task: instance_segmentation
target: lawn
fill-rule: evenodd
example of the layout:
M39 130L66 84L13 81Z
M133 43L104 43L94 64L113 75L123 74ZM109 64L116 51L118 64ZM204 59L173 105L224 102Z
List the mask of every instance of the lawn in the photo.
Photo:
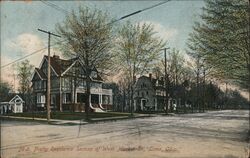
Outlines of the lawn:
M84 119L86 118L86 114L82 112L51 112L51 118L53 119L70 120L77 120ZM130 113L126 113L112 112L92 112L94 113L90 113L89 116L91 118L102 118L113 117L130 116ZM9 116L26 117L45 118L47 117L47 113L45 112L36 112L34 113L12 113L7 115Z

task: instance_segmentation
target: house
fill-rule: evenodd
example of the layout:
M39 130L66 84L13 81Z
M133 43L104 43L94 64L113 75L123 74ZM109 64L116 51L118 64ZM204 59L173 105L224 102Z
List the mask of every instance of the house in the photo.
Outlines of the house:
M149 76L143 76L139 77L134 86L134 93L133 97L134 101L134 111L152 111L163 110L164 108L164 99L166 92L165 93L164 82L163 77L162 77L159 79L152 78L152 74L149 74Z
M18 95L14 94L13 95L9 95L11 96L9 97L5 100L0 103L0 112L1 114L12 113L22 113L23 111L23 106L24 102L22 98Z
M67 110L76 111L84 111L84 103L86 99L86 94L85 96L86 88L86 79L84 67L82 66L81 61L77 58L70 59L68 60L62 59L58 56L54 55L53 57L50 57L51 61L51 95L50 99L51 103L51 109L55 111L63 111ZM91 72L91 108L95 111L109 110L112 106L112 90L102 88L103 80L96 69ZM44 56L40 64L39 68L35 68L32 79L32 87L35 99L37 110L46 110L46 96L47 78L48 56Z

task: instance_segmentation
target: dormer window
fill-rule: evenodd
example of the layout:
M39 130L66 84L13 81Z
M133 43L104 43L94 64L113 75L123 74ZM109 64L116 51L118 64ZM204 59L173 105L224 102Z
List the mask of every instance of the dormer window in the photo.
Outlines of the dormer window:
M92 76L90 77L97 78L97 72L96 71L92 71L91 75Z

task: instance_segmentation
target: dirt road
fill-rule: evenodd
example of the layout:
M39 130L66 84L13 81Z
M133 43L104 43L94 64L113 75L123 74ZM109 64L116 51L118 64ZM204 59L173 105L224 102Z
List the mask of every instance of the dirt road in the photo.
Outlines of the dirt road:
M236 111L228 110L195 114L190 114L171 116L158 116L149 118L100 123L83 125L81 126L49 125L38 123L14 121L6 121L2 122L2 158L9 158L60 158L62 157L67 158L101 158L120 158L152 158L150 157L159 158L177 157L180 158L199 158L246 158L249 148L247 140L249 127L249 112L240 110Z

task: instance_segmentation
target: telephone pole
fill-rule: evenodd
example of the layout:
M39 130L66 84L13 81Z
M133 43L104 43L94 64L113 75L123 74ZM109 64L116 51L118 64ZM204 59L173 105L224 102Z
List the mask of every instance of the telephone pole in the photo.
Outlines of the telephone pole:
M50 41L51 35L55 36L56 37L62 37L60 36L55 34L48 31L45 31L41 29L38 29L38 31L40 31L44 33L48 34L48 59L47 74L47 96L46 103L47 107L46 105L47 109L47 120L49 124L50 120L50 84L51 86L50 79L51 74L50 71L50 64L51 66L50 61Z
M167 49L171 49L169 47L167 48L162 49L164 50L164 77L165 81L164 79L165 85L165 95L166 95L164 99L165 104L166 108L166 114L168 114L168 95L169 91L168 93L169 89L168 87L169 85L168 81L167 66L167 51L166 53Z

